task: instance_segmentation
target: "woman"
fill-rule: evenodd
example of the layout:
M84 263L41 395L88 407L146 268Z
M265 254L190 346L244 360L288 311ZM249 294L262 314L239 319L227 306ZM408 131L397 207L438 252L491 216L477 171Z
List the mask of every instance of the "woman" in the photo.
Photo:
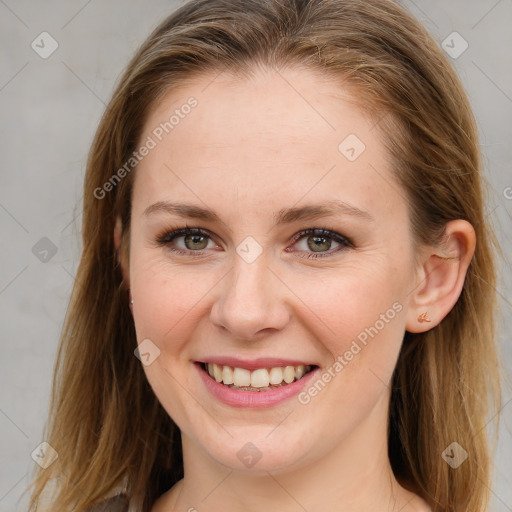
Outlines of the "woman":
M486 432L489 406L499 403L494 321L495 239L484 213L480 156L475 123L463 88L440 49L415 19L390 0L208 0L187 3L162 23L133 57L107 108L92 144L85 181L82 256L58 356L47 439L54 457L35 481L31 510L43 510L44 494L51 510L209 511L276 510L482 511L488 502L491 457Z

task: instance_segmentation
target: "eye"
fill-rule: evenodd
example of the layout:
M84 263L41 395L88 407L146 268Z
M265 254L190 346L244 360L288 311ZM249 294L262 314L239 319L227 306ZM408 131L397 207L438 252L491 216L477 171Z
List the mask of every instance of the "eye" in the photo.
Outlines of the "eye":
M187 227L167 232L157 238L158 243L165 246L172 251L178 254L187 255L194 252L201 256L203 250L208 249L208 242L212 241L209 233L201 228L195 228ZM181 248L175 241L183 238ZM179 246L173 248L173 244Z
M354 247L353 243L347 238L334 231L321 228L303 230L295 235L292 240L294 247L302 244L302 248L296 249L286 249L287 252L297 252L301 258L313 259L330 256L343 250ZM164 246L175 253L182 255L203 256L203 251L213 247L208 247L208 243L211 242L216 246L209 232L200 228L193 228L187 227L165 232L157 238L158 244ZM333 243L339 246L333 250L330 250ZM308 253L304 256L300 256L300 253ZM183 239L180 244L176 241Z
M331 256L333 253L337 253L348 248L353 248L354 246L350 240L336 232L321 228L316 229L307 229L295 235L294 240L299 240L300 244L294 243L295 246L303 244L302 245L298 252L302 252L312 250L301 258L313 259ZM339 247L333 250L330 250L333 242L339 246ZM297 252L296 250L286 250L289 252Z

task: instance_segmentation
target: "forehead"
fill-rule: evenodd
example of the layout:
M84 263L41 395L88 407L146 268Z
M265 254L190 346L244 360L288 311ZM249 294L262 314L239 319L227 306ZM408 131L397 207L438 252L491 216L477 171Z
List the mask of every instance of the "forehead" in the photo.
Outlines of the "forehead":
M187 99L193 96L198 105L176 123L177 119L173 120L172 139L196 146L203 140L205 146L215 143L220 145L249 140L255 145L266 144L269 148L286 150L283 142L307 145L314 139L315 144L320 138L331 149L338 150L338 144L347 130L357 134L362 139L369 139L367 132L372 128L374 122L355 105L360 99L330 78L310 69L292 68L279 71L257 66L249 77L215 72L205 74L170 92L156 106L146 122L146 133L169 119L173 111L190 110L186 107ZM191 120L183 123L189 116Z
M192 198L216 196L220 200L232 200L231 191L236 189L238 198L255 207L275 201L297 203L303 196L310 200L321 200L327 193L331 199L344 194L356 199L363 208L391 206L396 202L396 184L389 168L387 154L372 120L358 106L352 92L318 73L302 69L273 70L257 68L252 76L244 78L227 73L206 74L167 94L153 110L146 121L141 141L152 139L155 145L137 167L135 189L145 202L164 199L166 194L179 193Z

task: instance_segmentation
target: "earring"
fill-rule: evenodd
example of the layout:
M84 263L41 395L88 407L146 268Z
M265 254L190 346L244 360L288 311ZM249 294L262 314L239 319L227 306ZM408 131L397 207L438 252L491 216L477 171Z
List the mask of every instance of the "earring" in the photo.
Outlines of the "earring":
M431 322L431 320L429 316L428 311L425 312L420 314L417 319L419 323L426 322Z
M133 308L133 306L134 302L130 291L129 294L129 307L131 311Z

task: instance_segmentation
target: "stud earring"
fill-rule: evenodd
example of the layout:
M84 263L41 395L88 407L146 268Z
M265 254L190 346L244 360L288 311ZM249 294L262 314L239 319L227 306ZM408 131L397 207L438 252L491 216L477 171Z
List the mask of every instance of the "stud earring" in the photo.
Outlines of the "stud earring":
M420 314L417 319L419 323L426 322L431 322L431 320L429 316L428 311L425 312Z

